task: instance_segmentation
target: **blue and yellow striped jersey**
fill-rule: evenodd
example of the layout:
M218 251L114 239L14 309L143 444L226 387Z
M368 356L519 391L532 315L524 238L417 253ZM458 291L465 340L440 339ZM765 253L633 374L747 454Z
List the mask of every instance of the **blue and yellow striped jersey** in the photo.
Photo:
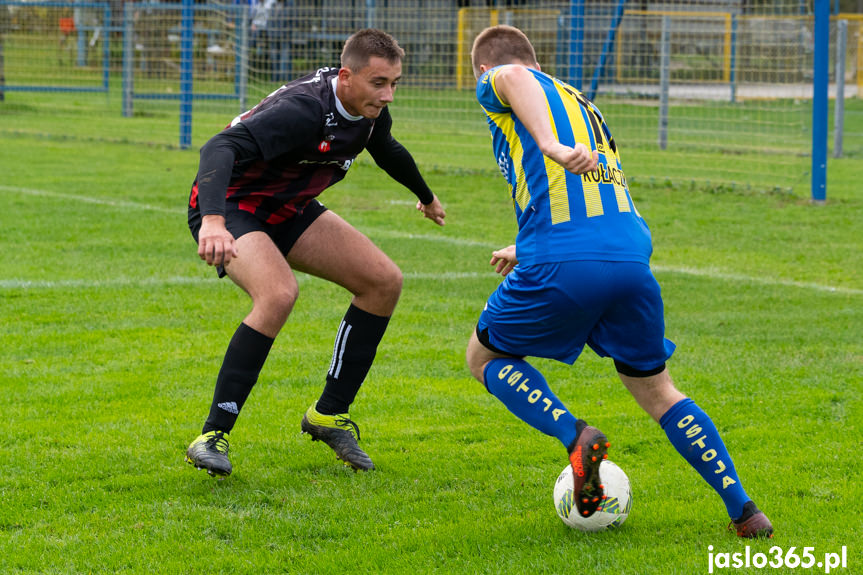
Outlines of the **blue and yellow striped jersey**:
M561 143L570 146L580 142L599 153L598 170L581 176L573 174L542 154L533 138L508 105L503 104L495 90L494 77L504 66L498 66L481 75L477 85L477 98L487 116L497 163L510 186L519 229L516 241L518 261L525 265L575 260L634 261L648 263L652 249L649 229L632 202L616 144L600 111L577 90L541 71L530 69L544 90L547 101L536 104L547 107L553 130Z

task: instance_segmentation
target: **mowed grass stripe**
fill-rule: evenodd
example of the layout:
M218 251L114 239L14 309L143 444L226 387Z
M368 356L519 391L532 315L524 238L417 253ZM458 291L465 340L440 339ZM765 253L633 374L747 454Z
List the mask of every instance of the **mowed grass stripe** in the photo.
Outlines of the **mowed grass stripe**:
M710 268L668 266L654 263L651 267L654 272L689 275L736 283L781 286L848 295L863 295L863 290L858 289L770 277L757 277ZM67 287L86 288L139 285L172 285L201 281L195 278L115 278L104 280L67 280L49 281L18 279L0 280L0 289L28 289L33 288L50 289ZM184 212L182 208L175 209L135 202L108 200L75 194L66 194L46 190L0 185L0 191L71 200L113 208L132 209L177 214ZM459 246L482 247L493 250L504 246L498 244L437 234L417 234L378 228L359 228L371 238L401 239L450 244ZM486 277L491 274L475 272L448 272L434 273L406 272L405 278L424 280L433 279L453 281Z
M189 277L140 278L118 277L98 280L78 279L58 280L54 281L42 280L12 279L0 280L0 290L59 289L91 289L129 287L151 287L196 284L206 282L217 284L219 280L215 278ZM652 269L657 275L668 274L690 275L720 281L742 284L753 283L762 285L787 287L846 295L863 295L863 290L768 278L756 278L739 274L731 274L710 270L701 270L693 268L679 268L657 265L653 265ZM493 272L404 272L404 278L414 280L423 280L456 281L482 279L489 279L498 275ZM299 284L318 279L298 272L297 277Z

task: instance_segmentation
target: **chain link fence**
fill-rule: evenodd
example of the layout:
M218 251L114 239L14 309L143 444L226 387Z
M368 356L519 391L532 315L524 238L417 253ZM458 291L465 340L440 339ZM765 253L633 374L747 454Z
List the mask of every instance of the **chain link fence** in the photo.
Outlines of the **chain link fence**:
M635 162L634 174L675 181L712 179L744 185L794 187L806 184L810 151L813 44L811 2L777 0L755 3L736 0L547 2L539 1L482 2L462 0L255 0L251 3L195 3L185 13L180 2L81 2L0 0L0 113L13 120L15 101L44 107L46 113L62 114L73 92L78 108L90 106L93 117L148 118L150 129L130 130L124 138L174 146L180 132L181 147L199 146L230 119L285 82L324 66L338 66L342 42L355 30L372 25L392 33L405 48L404 79L392 108L398 137L411 145L419 159L451 171L489 166L486 129L473 97L474 79L468 56L474 35L490 24L512 24L532 37L543 69L589 94L608 117L626 161ZM863 93L863 39L860 15L838 15L830 25L835 41L838 19L847 21L843 68L831 65L831 83L843 76L843 154L863 155L863 112L858 104ZM747 158L717 166L714 153ZM703 162L709 163L711 176L698 175Z

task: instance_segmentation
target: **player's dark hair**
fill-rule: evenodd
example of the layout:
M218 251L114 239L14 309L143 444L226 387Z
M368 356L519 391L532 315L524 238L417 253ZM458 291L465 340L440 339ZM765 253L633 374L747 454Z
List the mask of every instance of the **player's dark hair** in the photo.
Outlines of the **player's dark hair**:
M518 63L532 66L537 63L536 53L528 37L520 30L514 27L506 25L499 25L484 29L475 39L471 52L471 60L475 75L480 76L479 66L484 65L491 67L507 64Z
M352 34L345 43L341 55L341 66L349 69L353 72L357 72L367 65L371 57L380 57L391 63L399 62L404 58L405 53L392 36L378 29L363 29Z

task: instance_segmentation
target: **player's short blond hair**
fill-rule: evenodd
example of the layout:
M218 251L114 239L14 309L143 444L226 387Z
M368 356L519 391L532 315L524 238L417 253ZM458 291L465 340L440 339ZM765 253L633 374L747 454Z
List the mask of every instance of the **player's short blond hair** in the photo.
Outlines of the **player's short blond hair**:
M357 31L348 38L341 53L341 66L347 68L353 72L357 72L367 66L371 57L380 57L391 63L401 62L405 55L404 51L392 36L380 30L371 28Z
M537 63L535 50L527 36L520 30L514 27L506 25L499 25L487 28L478 34L474 41L471 52L471 60L475 76L480 77L479 65L485 65L489 68L506 64L519 63L534 67Z

